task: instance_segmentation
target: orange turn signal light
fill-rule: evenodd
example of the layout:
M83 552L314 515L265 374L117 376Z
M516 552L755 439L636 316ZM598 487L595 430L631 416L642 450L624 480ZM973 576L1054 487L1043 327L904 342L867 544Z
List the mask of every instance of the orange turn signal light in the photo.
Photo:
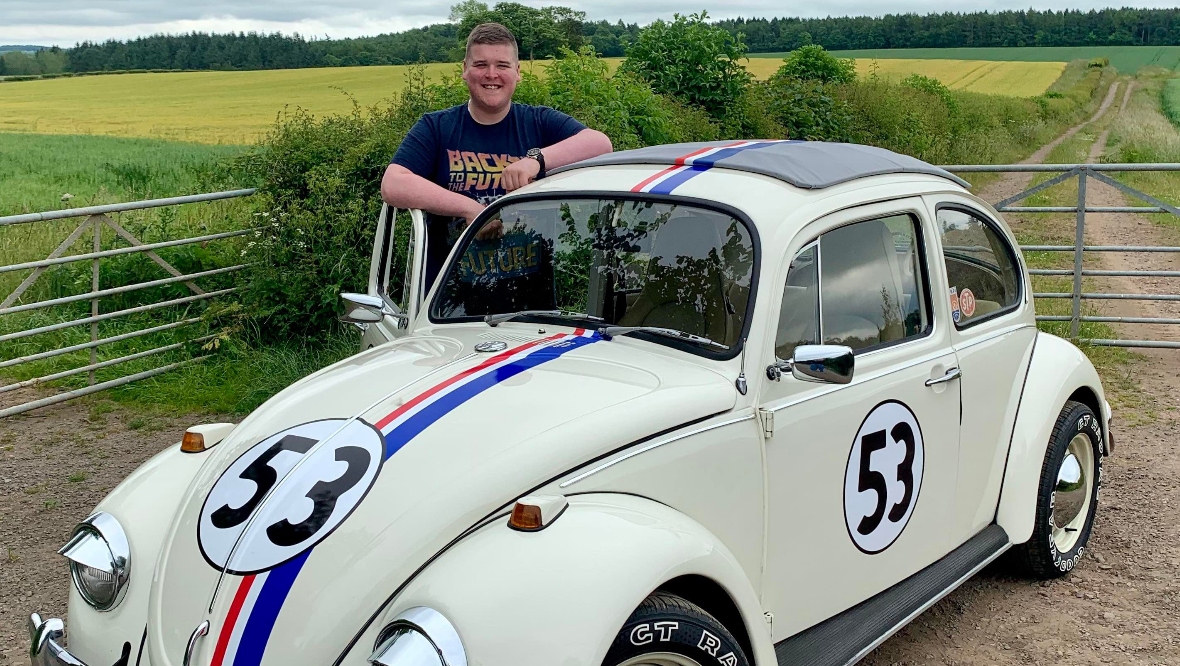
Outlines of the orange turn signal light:
M206 450L204 438L203 434L191 431L185 431L181 444L181 451L187 453L199 453Z
M521 498L514 506L508 522L509 527L517 531L534 532L546 528L560 516L568 506L568 500L563 496L555 495L553 496L529 496Z

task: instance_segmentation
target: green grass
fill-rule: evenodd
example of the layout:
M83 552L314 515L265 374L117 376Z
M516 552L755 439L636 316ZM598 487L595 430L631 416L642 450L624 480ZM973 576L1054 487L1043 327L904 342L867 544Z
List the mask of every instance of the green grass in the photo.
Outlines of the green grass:
M1146 65L1175 69L1180 65L1180 46L1093 46L1089 47L1022 47L1000 48L950 48L946 49L930 48L908 49L855 50L832 52L839 57L851 58L902 59L937 59L1048 62L1062 62L1103 57L1109 58L1112 66L1125 73L1133 74ZM751 58L783 58L786 53L751 54Z

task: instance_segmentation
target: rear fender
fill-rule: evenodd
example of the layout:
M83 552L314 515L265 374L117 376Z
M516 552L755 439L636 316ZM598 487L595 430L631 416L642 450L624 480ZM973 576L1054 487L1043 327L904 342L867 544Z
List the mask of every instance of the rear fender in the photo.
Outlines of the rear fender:
M380 630L403 610L418 606L434 607L451 621L462 639L470 666L504 665L523 666L600 666L610 645L627 618L646 596L669 581L689 575L708 578L726 592L737 608L753 648L752 663L768 666L776 664L769 632L756 593L735 557L712 534L682 513L646 498L615 494L571 495L568 510L541 532L525 533L509 529L505 516L496 519L446 552L410 583L365 631L342 664L349 666L365 665Z
M1104 451L1108 448L1108 416L1101 381L1095 369L1083 352L1066 340L1042 332L1038 335L1013 431L997 513L997 523L1005 529L1013 543L1024 543L1032 536L1040 476L1053 427L1065 403L1075 394L1092 395L1097 405L1090 405L1101 421Z

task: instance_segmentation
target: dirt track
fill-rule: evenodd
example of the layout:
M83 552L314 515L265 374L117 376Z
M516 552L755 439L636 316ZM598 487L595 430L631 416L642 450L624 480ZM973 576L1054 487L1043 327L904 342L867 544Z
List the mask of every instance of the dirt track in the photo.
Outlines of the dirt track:
M1119 448L1107 462L1102 500L1090 551L1079 569L1062 581L1041 585L1010 576L1002 565L993 566L949 596L876 651L864 663L878 666L901 664L987 665L1030 664L1130 664L1156 666L1180 664L1180 461L1174 435L1180 423L1180 352L1145 352L1144 359L1126 370L1139 380L1140 406L1119 411L1114 430ZM0 422L0 666L26 663L25 613L33 608L64 617L67 576L63 561L53 553L75 521L142 461L176 439L194 419L141 415L97 401L68 404ZM1134 215L1095 215L1087 219L1090 243L1180 245L1180 235ZM1160 254L1141 260L1132 255L1102 255L1103 268L1180 268ZM1180 317L1180 302L1161 305L1128 302L1106 309L1113 314ZM995 201L1025 188L1031 177L1016 175L995 182L983 196ZM1160 290L1168 281L1114 279L1104 287L1125 292ZM1092 205L1126 205L1117 190L1091 182ZM1113 86L1094 121L1110 111L1118 97ZM1063 138L1033 155L1029 161L1042 161ZM1097 158L1105 141L1100 137L1091 156Z

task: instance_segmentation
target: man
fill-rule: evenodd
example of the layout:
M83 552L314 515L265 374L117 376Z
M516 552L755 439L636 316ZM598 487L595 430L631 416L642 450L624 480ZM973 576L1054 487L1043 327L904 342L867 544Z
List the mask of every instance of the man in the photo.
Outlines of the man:
M517 43L511 32L501 24L487 23L475 27L468 37L462 73L470 93L469 103L424 115L407 134L384 174L381 187L382 197L389 205L402 209L423 209L428 215L427 288L432 285L458 236L492 201L545 175L546 170L612 151L609 137L554 109L513 103L512 98L521 74Z

